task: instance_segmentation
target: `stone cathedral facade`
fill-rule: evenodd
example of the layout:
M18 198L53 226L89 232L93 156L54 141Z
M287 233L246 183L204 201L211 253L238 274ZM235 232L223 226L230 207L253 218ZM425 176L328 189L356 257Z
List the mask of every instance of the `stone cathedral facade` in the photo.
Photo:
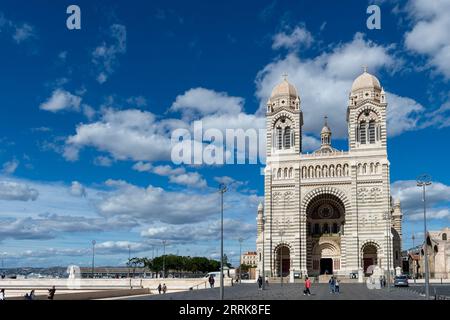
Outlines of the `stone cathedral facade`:
M400 203L393 200L390 193L390 165L387 154L386 114L388 106L385 93L378 79L366 71L353 81L347 108L348 140L348 151L337 151L332 144L332 131L325 120L321 134L321 148L311 153L302 153L302 137L303 115L301 100L295 87L285 79L274 88L267 103L267 156L265 172L265 202L258 207L257 222L257 233L258 271L262 272L263 261L266 276L286 276L294 274L313 276L332 274L348 277L352 274L369 274L371 264L386 270L401 266L401 256L402 216Z

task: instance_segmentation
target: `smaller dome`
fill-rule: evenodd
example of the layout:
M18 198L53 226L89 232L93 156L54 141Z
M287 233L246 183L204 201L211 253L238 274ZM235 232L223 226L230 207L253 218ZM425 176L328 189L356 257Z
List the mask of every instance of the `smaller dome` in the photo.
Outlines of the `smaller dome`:
M273 88L271 95L271 99L272 98L279 96L288 96L296 98L298 97L297 91L295 87L285 79L282 82Z
M329 125L326 125L322 128L321 133L322 134L331 133L331 129L327 126Z
M381 90L381 86L379 80L373 75L369 73L368 73L366 69L362 74L355 79L352 85L351 91L353 92L362 89L374 89Z

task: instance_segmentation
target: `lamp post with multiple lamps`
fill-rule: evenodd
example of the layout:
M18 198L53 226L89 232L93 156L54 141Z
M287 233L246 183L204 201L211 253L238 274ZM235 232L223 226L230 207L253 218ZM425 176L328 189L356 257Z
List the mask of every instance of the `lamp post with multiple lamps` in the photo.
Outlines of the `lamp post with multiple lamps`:
M241 271L242 265L242 252L241 254L242 250L241 251L242 247L242 243L244 239L242 237L238 239L240 245L239 264L239 283L242 283L242 277L241 279L242 275Z
M220 300L224 300L224 276L223 271L224 273L223 256L223 198L224 194L227 190L227 189L226 185L222 183L222 184L219 185L219 191L221 195L221 238L220 259L220 267L221 271L220 278Z
M390 248L391 228L391 216L389 211L384 214L384 218L386 219L386 238L387 248L386 252L387 256L387 269L388 277L387 282L389 292L390 290L390 286L391 276L390 265L391 261L390 254Z
M424 256L425 278L425 293L427 301L430 297L429 292L429 272L428 259L427 240L427 236L426 213L426 186L428 186L432 184L430 175L424 174L417 178L417 185L418 187L422 187L422 194L424 218Z
M166 276L165 261L165 252L166 240L164 240L162 241L163 245L163 278L167 277Z
M265 290L265 284L266 280L265 275L265 245L264 241L265 233L265 220L264 213L263 211L262 224L262 263L262 275L263 279L262 286L262 290Z
M131 248L129 243L128 245L128 264L127 262L128 268L128 277L130 277L130 270L131 260L130 262L131 258Z
M92 240L92 278L94 278L94 274L95 258L95 247L96 241L94 240Z

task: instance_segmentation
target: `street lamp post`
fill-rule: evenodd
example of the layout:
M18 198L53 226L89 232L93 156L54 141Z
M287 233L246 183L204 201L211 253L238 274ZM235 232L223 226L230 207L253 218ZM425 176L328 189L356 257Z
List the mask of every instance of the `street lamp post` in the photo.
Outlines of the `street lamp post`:
M128 277L130 277L130 267L131 261L130 263L131 256L130 249L130 245L128 245Z
M387 282L388 286L388 290L390 291L391 272L390 271L390 260L391 262L390 255L390 236L391 232L390 221L390 214L388 211L385 215L386 221L386 234L387 240L386 238L387 244L387 251L386 249L387 257L387 262L388 280Z
M95 247L96 241L94 240L92 240L92 278L94 278L94 274L95 258Z
M429 292L429 273L428 258L427 241L427 237L426 214L426 186L428 186L432 184L430 175L424 174L417 178L417 186L422 187L423 204L424 216L424 255L425 277L425 292L427 301L430 297Z
M221 270L220 279L220 300L224 300L224 279L223 274L224 270L223 261L223 196L227 189L226 185L222 183L222 184L219 185L219 191L221 194L221 243L220 258L221 256L220 263Z
M164 279L166 275L165 266L165 250L166 240L164 240L162 241L163 245L163 277Z
M264 241L265 233L265 218L263 215L262 222L262 238L263 236L262 243L262 272L263 276L262 290L266 289L265 288L265 281L266 283L265 274L265 245Z
M239 253L240 251L239 260L239 282L242 283L241 279L243 278L241 278L242 274L241 272L242 264L242 257L241 250L243 239L244 238L239 238L238 240L240 245L240 249Z

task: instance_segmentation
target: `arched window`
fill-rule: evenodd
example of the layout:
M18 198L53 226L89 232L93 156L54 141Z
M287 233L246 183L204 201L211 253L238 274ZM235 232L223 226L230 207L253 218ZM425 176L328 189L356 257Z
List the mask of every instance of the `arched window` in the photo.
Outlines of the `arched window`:
M447 235L448 234L444 233L442 235L442 240L447 241Z
M284 178L288 178L288 170L286 167L284 170Z
M293 176L293 168L290 168L289 171L289 178L292 178Z
M281 168L278 169L277 178L280 179L281 179L281 176L282 172Z
M329 227L327 223L326 223L323 225L322 232L327 234L328 232L329 234Z
M277 128L277 143L276 147L279 151L280 150L282 149L282 130L281 128Z
M368 132L369 134L369 142L370 144L374 144L376 139L375 124L375 120L374 122L373 120L369 122Z
M360 123L359 130L359 140L361 144L366 144L366 122L364 121Z
M287 149L291 148L291 132L290 127L286 127L284 133L284 148Z

